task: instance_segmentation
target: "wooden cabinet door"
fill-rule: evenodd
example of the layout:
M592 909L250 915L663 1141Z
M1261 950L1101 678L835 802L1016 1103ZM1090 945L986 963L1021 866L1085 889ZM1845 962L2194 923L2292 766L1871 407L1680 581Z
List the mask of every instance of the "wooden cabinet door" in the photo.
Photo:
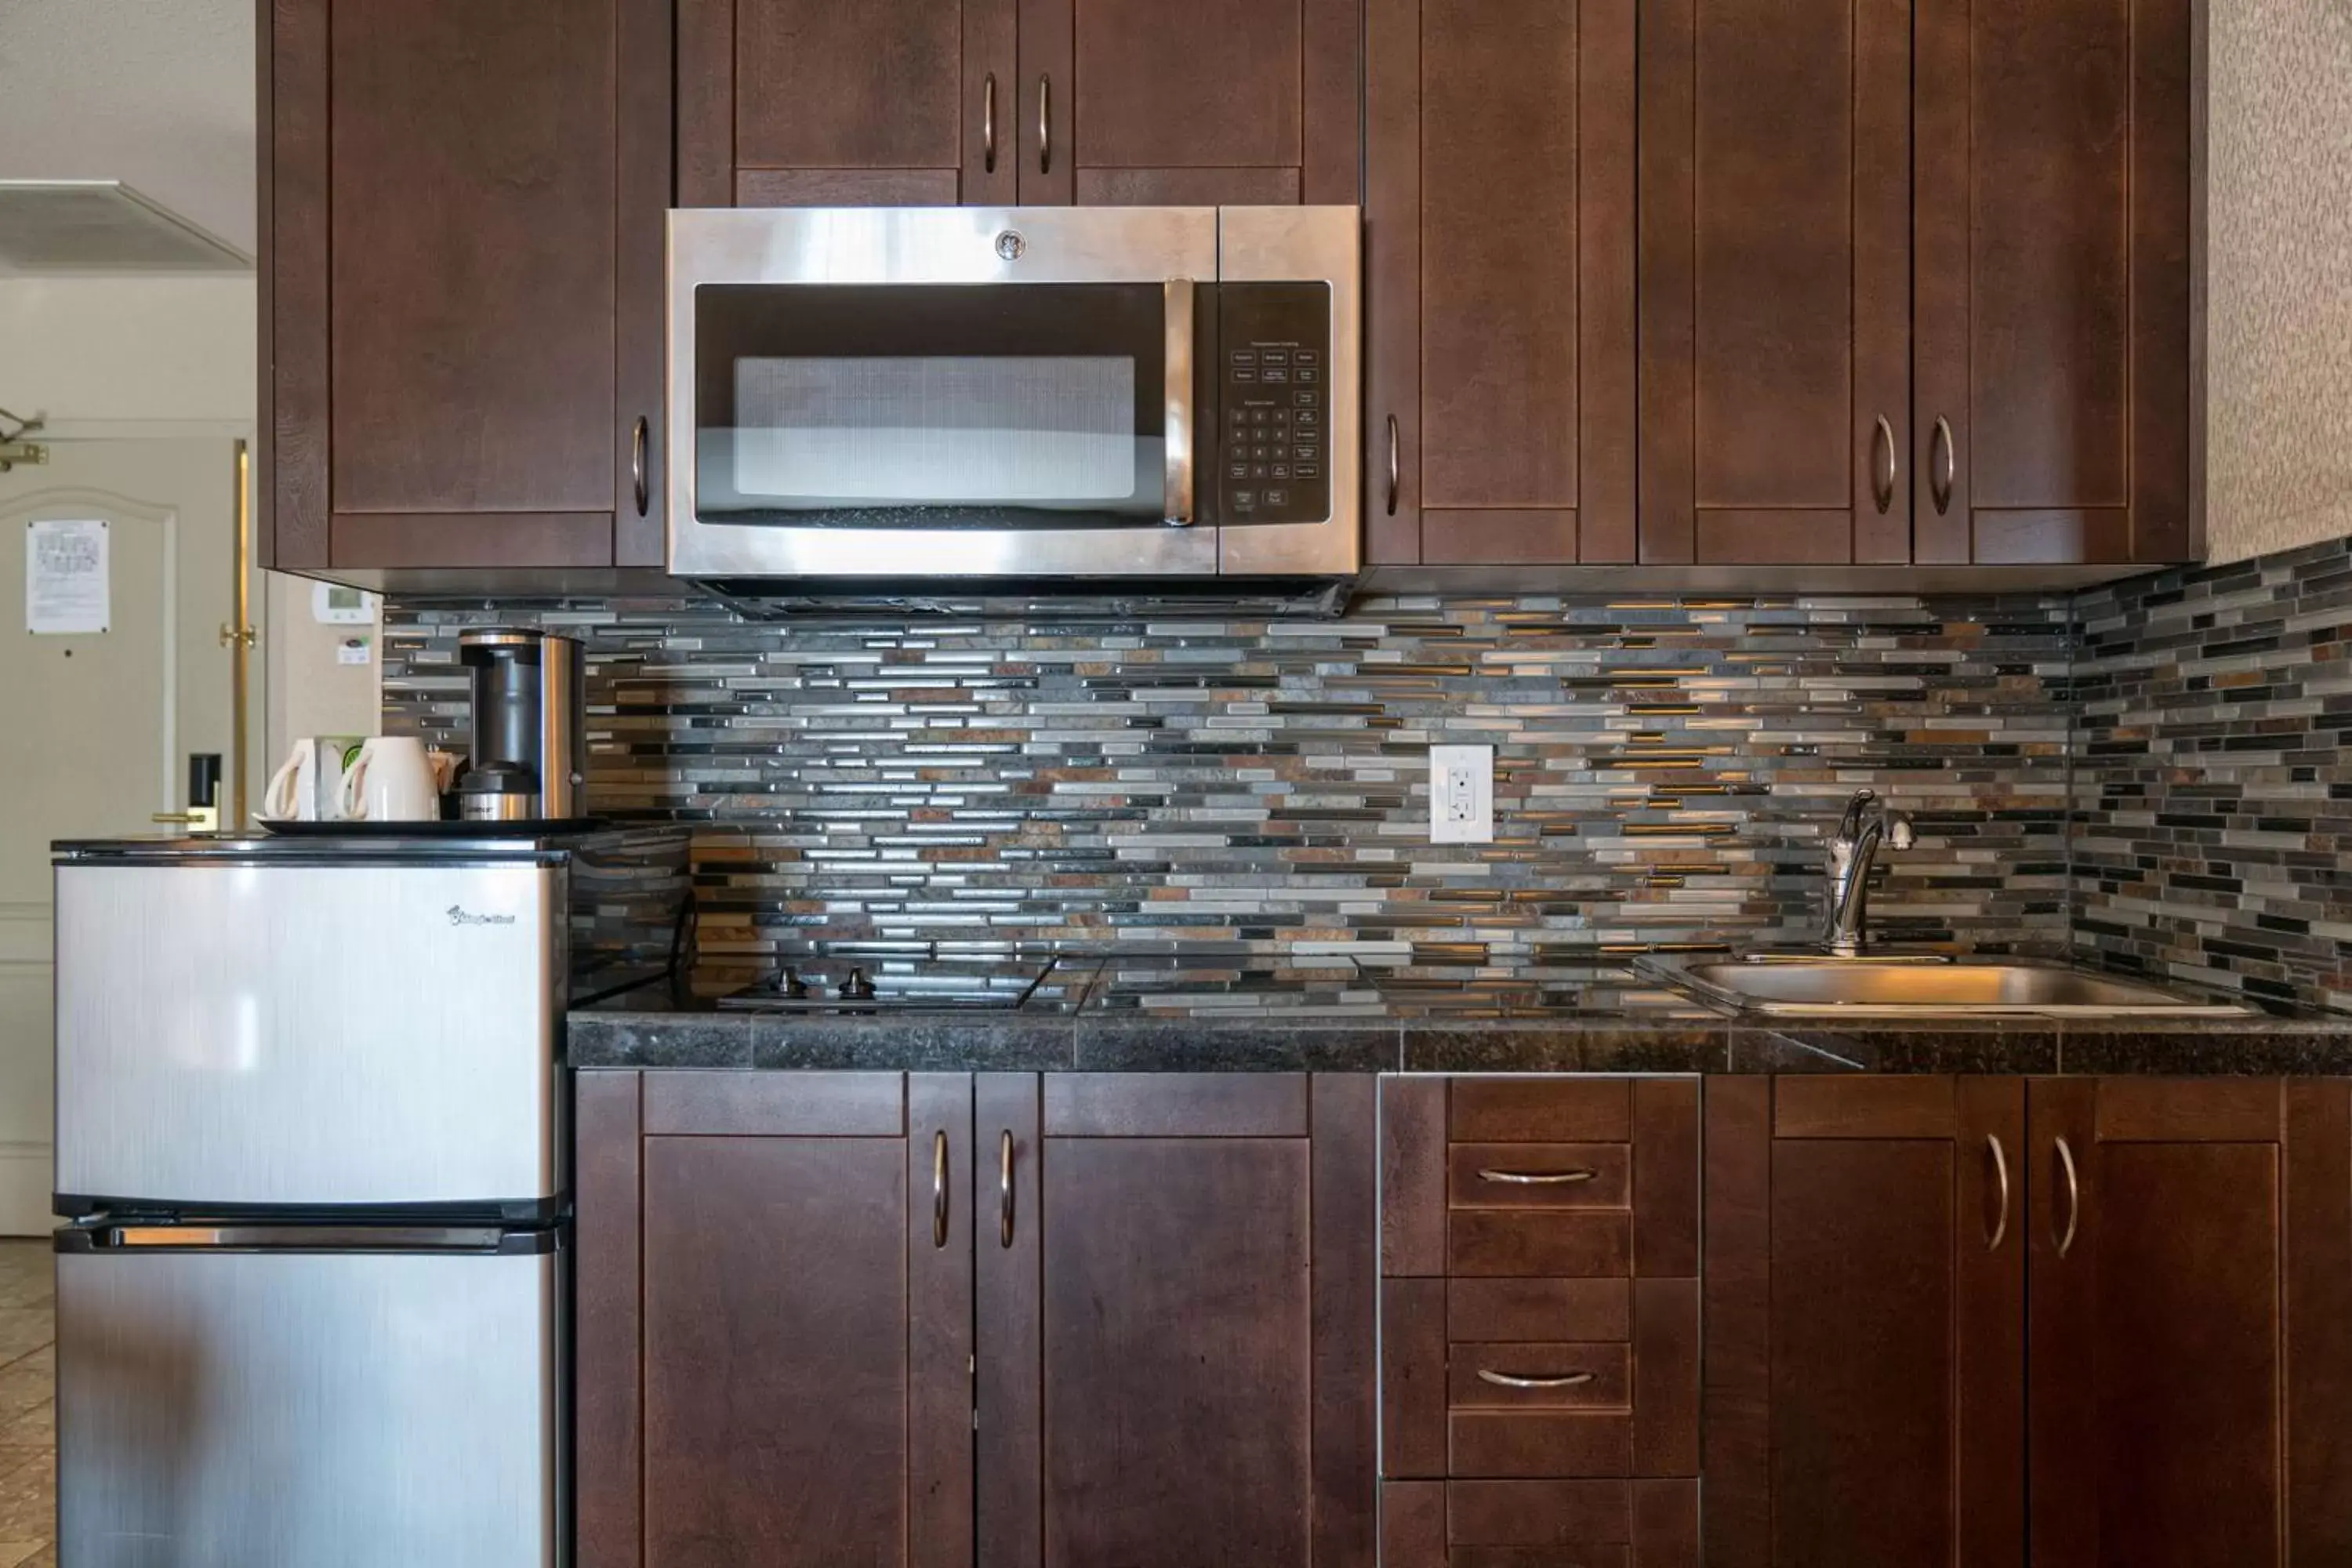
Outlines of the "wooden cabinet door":
M1367 192L1369 382L1366 512L1373 563L1449 566L1633 561L1635 553L1635 0L1371 0L1367 8Z
M1922 563L2179 562L2201 554L2201 521L2192 497L2192 464L2203 435L2192 419L2192 61L2197 0L2046 4L2040 0L1919 0L1916 52L1916 397L1909 483Z
M660 424L662 215L668 202L669 14L666 0L514 0L488 8L462 0L279 0L265 11L264 359L268 563L298 571L659 564L658 472L641 469L637 435Z
M1909 441L1912 0L1658 0L1643 7L1640 48L1640 550L1643 562L1698 564L1904 563L1911 558L1909 489L1901 469Z
M2238 1568L2352 1561L2352 1377L2345 1331L2352 1306L2352 1090L2341 1080L2129 1079L2039 1080L2031 1090L2031 1340L2032 1554L2037 1568Z
M978 1222L980 1559L997 1567L1191 1568L1206 1563L1312 1564L1317 1568L1370 1568L1373 1560L1375 1241L1372 1079L1366 1075L984 1074L976 1089L982 1191L992 1196Z
M677 0L678 202L688 206L1010 205L1016 190L1013 121L1017 96L1013 0Z
M1710 1568L2021 1568L2024 1531L2025 1089L2021 1079L1997 1078L1712 1078L1706 1090L1705 1314L1706 1495L1706 1560Z
M971 1079L964 1075L661 1072L581 1074L578 1328L580 1554L583 1568L686 1568L708 1564L968 1564L971 1562Z
M1028 205L1224 205L1351 204L1359 200L1360 15L1354 0L1019 0L1020 85L1014 115L1020 149L1020 200Z

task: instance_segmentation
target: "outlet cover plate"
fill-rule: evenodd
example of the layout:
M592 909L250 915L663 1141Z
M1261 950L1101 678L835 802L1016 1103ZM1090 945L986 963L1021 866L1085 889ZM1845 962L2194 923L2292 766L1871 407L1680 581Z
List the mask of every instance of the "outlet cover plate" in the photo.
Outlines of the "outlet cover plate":
M1490 745L1436 745L1430 747L1430 841L1434 844L1481 844L1493 842L1494 748Z

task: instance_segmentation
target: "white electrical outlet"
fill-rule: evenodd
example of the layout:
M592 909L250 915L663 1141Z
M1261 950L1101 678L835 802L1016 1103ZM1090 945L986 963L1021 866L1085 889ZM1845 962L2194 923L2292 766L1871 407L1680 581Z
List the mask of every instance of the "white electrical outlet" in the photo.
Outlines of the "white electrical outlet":
M1430 839L1434 844L1474 844L1493 842L1494 748L1489 745L1438 745L1430 747Z

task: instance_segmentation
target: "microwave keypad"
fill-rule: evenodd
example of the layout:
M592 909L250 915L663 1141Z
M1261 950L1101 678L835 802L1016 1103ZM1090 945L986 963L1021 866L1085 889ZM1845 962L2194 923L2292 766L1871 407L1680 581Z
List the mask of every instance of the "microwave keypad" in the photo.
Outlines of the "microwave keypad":
M1329 353L1329 294L1324 284L1228 283L1220 289L1223 426L1219 479L1222 521L1229 523L1321 521L1330 514L1329 451L1326 384Z

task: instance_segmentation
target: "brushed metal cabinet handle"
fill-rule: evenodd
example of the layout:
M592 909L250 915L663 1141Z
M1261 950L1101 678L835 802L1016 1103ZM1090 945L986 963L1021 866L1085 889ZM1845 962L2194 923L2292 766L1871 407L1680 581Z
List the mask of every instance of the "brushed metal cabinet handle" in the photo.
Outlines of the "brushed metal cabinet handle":
M1577 1184L1596 1179L1597 1172L1591 1168L1576 1168L1552 1172L1519 1172L1482 1167L1477 1173L1479 1179L1492 1184L1527 1185L1554 1185Z
M993 174L997 160L996 108L997 82L993 73L990 72L984 77L983 90L982 139L984 172Z
M1952 500L1956 477L1956 452L1954 433L1948 418L1940 416L1937 419L1931 443L1930 477L1931 500L1937 514L1942 515L1948 511Z
M1876 419L1873 438L1874 497L1877 511L1882 514L1889 510L1894 498L1896 477L1896 461L1892 426L1887 417L1883 415Z
M1050 173L1051 141L1050 136L1050 76L1041 72L1038 87L1039 170L1041 174Z
M1399 422L1392 413L1387 418L1387 439L1388 447L1386 507L1386 514L1393 516L1398 510L1401 478L1401 456Z
M1505 1388L1533 1390L1548 1390L1584 1385L1593 1381L1594 1374L1586 1371L1553 1376L1518 1374L1480 1368L1476 1375L1484 1382Z
M1163 283L1165 331L1163 347L1164 449L1164 521L1175 526L1190 525L1194 520L1193 443L1196 432L1193 378L1193 358L1196 289L1192 279L1171 279Z
M1987 1134L1986 1142L1996 1178L1999 1205L1995 1225L1987 1244L1988 1252L1998 1252L2004 1239L2010 1218L2011 1195L2010 1175L2003 1147L1998 1135Z
M2055 1150L2061 1163L2068 1197L2068 1213L2063 1230L2053 1237L2057 1255L2062 1260L2067 1256L2076 1237L2080 1217L2081 1201L2079 1173L2074 1154L2066 1139L2062 1136L2055 1140Z
M635 421L632 448L632 467L634 499L636 514L641 517L646 515L648 505L648 452L649 428L647 417L641 416Z
M1012 1247L1014 1237L1014 1137L1010 1129L1002 1132L1000 1150L1000 1246L1004 1248Z
M932 1234L935 1247L944 1247L949 1237L950 1201L948 1176L949 1142L947 1131L942 1130L935 1132L933 1172L933 1202Z

